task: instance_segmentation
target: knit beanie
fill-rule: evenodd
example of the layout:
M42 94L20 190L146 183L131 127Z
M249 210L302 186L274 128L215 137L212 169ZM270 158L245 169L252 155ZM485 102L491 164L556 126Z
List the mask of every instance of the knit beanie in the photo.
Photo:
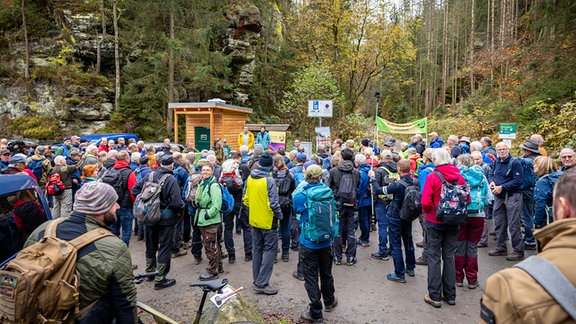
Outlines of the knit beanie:
M105 213L111 209L118 199L118 195L117 194L112 186L103 182L95 181L91 182L87 182L77 191L73 208L75 211L91 215L99 215Z
M259 165L263 167L269 168L272 167L273 163L273 158L270 153L267 152L263 154L262 155L258 161Z

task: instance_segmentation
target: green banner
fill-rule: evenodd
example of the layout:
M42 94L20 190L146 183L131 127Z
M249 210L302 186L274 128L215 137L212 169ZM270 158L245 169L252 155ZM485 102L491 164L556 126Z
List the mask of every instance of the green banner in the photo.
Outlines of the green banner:
M376 117L377 125L378 130L386 133L397 134L427 134L427 117L409 123L403 124L399 124L390 122L379 117Z

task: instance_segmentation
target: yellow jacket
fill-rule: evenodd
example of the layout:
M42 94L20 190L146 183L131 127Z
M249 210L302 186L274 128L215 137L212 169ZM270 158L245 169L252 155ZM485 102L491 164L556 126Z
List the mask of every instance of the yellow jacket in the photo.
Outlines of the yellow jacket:
M492 315L498 324L513 323L575 323L571 318L544 289L541 285L534 280L530 275L520 268L507 268L494 274L487 279L485 293L482 299L481 323L486 323ZM555 264L571 283L576 286L576 268L573 263L576 258L576 219L571 218L554 222L534 234L536 238L542 245L542 252L538 255Z
M254 135L253 133L249 131L248 134L248 145L247 145L249 149L253 149L254 147ZM243 145L245 145L244 140L244 133L243 131L239 133L238 139L238 143L239 147Z

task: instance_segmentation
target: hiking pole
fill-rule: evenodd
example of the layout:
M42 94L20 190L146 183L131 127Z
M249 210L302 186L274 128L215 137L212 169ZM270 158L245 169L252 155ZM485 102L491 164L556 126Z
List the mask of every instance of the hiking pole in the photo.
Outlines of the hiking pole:
M375 213L374 198L374 194L372 184L369 185L371 194L371 226L370 231L376 231L376 218Z

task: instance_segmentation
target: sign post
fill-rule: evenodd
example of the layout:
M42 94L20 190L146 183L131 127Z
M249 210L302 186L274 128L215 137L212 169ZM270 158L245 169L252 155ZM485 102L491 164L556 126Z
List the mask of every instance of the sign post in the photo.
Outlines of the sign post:
M322 127L322 117L326 117L331 118L333 114L333 100L310 100L308 103L308 117L319 117L319 127Z
M504 140L503 141L509 146L507 147L511 147L511 143L513 139L516 139L517 129L517 124L513 123L501 123L499 126L499 138Z

